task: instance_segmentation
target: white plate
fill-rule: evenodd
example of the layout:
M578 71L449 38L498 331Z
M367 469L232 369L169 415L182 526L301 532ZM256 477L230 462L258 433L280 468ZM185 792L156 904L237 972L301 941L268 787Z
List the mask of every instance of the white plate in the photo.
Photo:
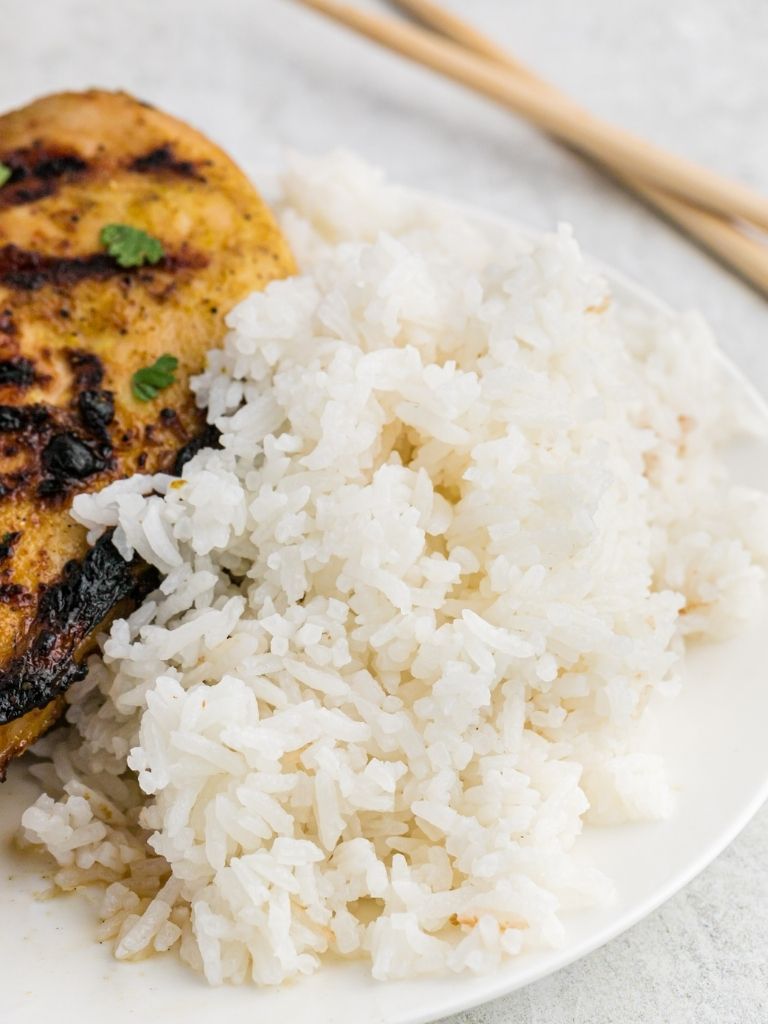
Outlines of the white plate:
M421 1024L476 1005L526 985L583 956L640 920L694 877L737 835L768 796L768 688L764 664L768 613L750 632L727 644L699 647L688 656L684 692L660 710L670 773L680 795L677 815L669 822L586 830L576 848L617 881L618 898L612 907L569 916L567 942L557 950L524 955L493 976L426 979L405 983L373 983L362 965L332 965L314 977L277 991L248 987L211 989L169 955L135 964L118 964L93 938L96 922L92 907L77 894L44 901L34 895L45 889L42 859L15 851L10 843L22 810L38 792L19 762L0 793L0 902L3 917L0 939L0 1016L10 1024L35 1024L49 1016L60 1024L136 1024L204 1024L215 1019L237 1024L259 1020L285 1024ZM768 489L768 441L744 445L733 454L736 473ZM624 303L663 309L655 298L617 274L605 270L616 293ZM460 208L462 213L494 234L513 227L483 213ZM753 390L750 399L768 424L768 409Z

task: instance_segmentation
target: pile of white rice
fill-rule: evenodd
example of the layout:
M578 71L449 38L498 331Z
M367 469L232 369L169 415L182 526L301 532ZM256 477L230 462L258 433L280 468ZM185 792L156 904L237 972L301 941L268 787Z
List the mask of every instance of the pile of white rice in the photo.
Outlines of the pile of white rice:
M561 911L611 898L611 884L573 854L582 825L665 816L674 808L647 709L677 689L685 635L728 631L758 607L768 552L766 497L728 485L717 447L746 424L701 319L617 308L602 277L584 261L568 229L543 240L495 239L441 208L403 195L350 156L294 164L279 211L303 274L253 295L231 313L225 348L214 352L195 390L222 434L222 451L202 451L184 470L184 480L138 477L76 500L75 515L96 537L109 525L125 557L135 552L166 574L160 589L128 621L116 621L85 681L71 690L70 728L40 743L45 759L35 769L47 792L23 816L24 839L51 851L60 888L85 887L100 900L100 939L113 938L116 957L130 959L173 948L208 980L273 984L317 970L326 955L366 958L378 979L438 971L489 970L522 950L562 939Z

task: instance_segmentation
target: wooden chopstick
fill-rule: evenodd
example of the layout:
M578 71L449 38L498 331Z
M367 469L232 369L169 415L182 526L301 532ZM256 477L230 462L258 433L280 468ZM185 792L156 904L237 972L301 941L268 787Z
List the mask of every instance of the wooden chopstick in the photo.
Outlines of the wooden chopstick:
M424 24L464 47L544 86L548 84L537 76L530 68L516 60L506 51L470 24L432 0L389 0L392 4L415 17Z
M620 180L725 263L766 294L768 294L768 248L756 240L744 234L730 222L663 190L647 185L640 179L618 173ZM505 68L509 72L525 78L543 88L555 90L553 86L469 24L431 0L391 0L394 4L432 28L467 48ZM613 169L601 161L601 165L609 170Z
M627 179L627 185L713 254L725 265L730 267L768 297L768 246L745 234L721 216L702 209L663 191L648 187L636 179Z
M647 183L673 193L725 216L744 219L768 230L768 200L749 188L666 151L596 117L554 90L541 88L537 83L515 75L452 41L440 38L431 31L351 7L336 0L297 0L302 4L346 25L374 41L472 88L525 116L572 146L632 177L642 176Z

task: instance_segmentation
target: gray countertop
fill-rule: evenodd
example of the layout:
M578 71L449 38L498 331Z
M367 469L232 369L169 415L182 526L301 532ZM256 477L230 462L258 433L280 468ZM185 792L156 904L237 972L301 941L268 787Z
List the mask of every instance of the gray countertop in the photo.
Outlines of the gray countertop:
M339 145L357 150L407 184L443 192L543 228L568 219L586 250L641 281L676 307L699 307L715 326L722 344L765 394L768 390L768 305L635 201L566 151L502 110L359 40L282 0L0 0L0 108L18 105L45 91L97 84L128 89L200 125L257 174L274 168L285 145L317 153ZM593 110L695 159L768 191L768 5L762 0L544 0L522 3L500 0L445 0ZM514 995L451 1019L460 1024L766 1024L768 1015L768 812L765 808L735 843L690 886L643 922L593 955Z

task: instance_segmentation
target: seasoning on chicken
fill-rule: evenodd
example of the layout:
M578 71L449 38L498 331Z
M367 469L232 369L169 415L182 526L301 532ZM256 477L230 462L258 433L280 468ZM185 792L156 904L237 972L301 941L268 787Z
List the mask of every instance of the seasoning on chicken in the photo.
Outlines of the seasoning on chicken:
M207 350L222 341L225 313L248 293L294 271L292 257L271 215L247 179L222 151L190 127L124 94L92 91L54 95L0 118L0 572L0 770L52 724L61 713L65 688L84 675L83 661L97 626L147 593L158 581L143 564L125 564L106 537L89 551L84 532L67 514L74 495L136 472L176 471L204 443L216 442L188 388L189 376L202 370Z

